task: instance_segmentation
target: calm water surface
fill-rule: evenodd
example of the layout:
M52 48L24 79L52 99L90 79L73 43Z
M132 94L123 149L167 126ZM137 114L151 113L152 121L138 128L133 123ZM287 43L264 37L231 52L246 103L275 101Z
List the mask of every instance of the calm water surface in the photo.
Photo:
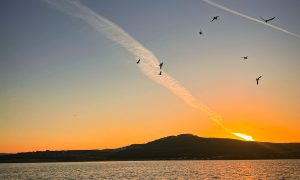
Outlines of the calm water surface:
M149 161L99 162L87 162L65 163L24 163L0 164L0 179L294 179L300 179L300 160L229 160L225 161L221 160L207 160L203 161Z

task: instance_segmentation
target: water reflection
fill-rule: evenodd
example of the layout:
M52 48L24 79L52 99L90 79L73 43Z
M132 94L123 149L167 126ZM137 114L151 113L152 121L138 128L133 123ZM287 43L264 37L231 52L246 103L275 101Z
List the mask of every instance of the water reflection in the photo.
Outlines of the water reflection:
M107 162L93 162L71 163L32 163L24 164L20 163L4 164L0 164L0 179L300 179L300 160L226 160L209 160L205 161L141 161Z

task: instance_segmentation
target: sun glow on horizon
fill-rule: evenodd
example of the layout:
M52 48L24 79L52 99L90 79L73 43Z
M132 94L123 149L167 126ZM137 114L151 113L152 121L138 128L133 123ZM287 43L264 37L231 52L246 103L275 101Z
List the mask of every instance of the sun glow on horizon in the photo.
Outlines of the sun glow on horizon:
M232 133L235 135L247 141L255 141L252 136L247 135L240 133Z

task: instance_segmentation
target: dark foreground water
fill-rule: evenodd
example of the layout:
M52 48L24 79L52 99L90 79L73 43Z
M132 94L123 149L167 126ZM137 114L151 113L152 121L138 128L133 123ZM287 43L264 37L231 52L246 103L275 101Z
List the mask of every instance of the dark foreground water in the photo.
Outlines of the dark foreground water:
M83 179L294 179L300 179L300 160L207 160L203 161L149 161L99 162L87 162L65 163L22 163L0 164L0 179Z

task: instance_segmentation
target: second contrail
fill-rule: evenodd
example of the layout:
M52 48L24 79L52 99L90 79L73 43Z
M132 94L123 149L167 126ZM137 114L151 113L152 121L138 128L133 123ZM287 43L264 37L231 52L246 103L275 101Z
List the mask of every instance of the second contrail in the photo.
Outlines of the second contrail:
M234 10L228 8L216 3L211 1L212 0L202 0L202 1L211 5L218 8L231 13L236 15L253 21L270 27L277 30L285 33L296 37L299 38L300 38L300 35L289 31L274 25L266 23L260 20L249 16Z

